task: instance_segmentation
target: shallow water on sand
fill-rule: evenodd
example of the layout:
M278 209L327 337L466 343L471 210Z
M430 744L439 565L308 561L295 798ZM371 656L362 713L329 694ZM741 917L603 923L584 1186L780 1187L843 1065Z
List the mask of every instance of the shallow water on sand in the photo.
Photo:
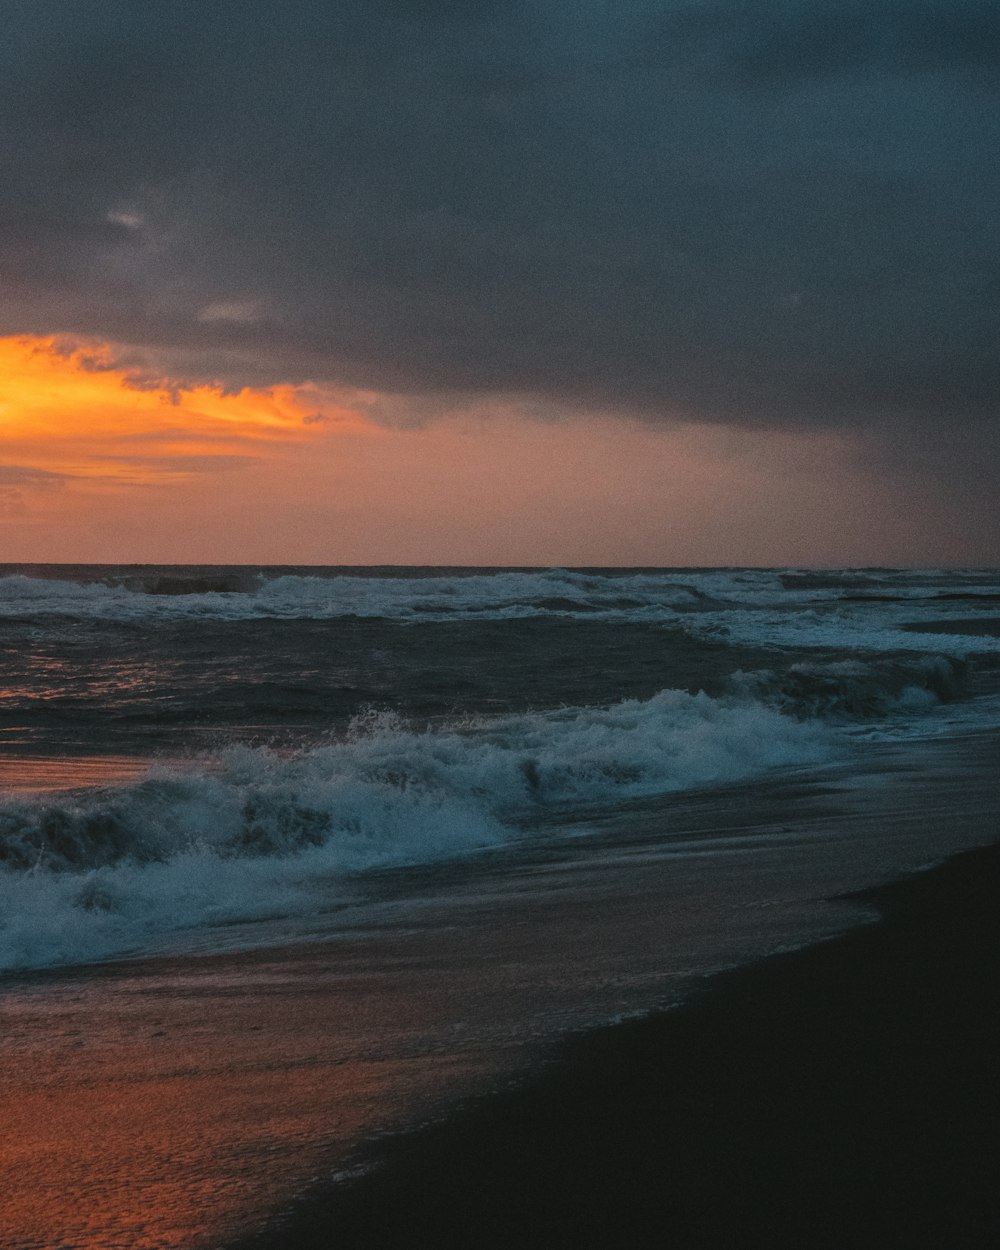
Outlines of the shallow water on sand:
M707 973L784 946L822 938L870 916L863 903L823 903L831 895L886 880L958 849L994 840L1000 823L997 735L984 733L955 739L875 746L858 762L795 770L758 782L591 811L566 828L462 862L378 874L347 912L267 935L271 948L166 956L10 978L0 1001L0 1067L6 1127L0 1179L0 1244L7 1250L169 1250L215 1247L262 1220L314 1178L357 1162L373 1133L404 1127L467 1092L495 1085L539 1058L555 1035L673 1002Z
M822 937L870 917L863 904L823 901L997 837L1000 571L991 570L85 568L0 566L0 1089L6 1116L0 1144L1 1250L207 1250L260 1223L317 1177L362 1163L373 1134L397 1130L536 1064L562 1034L674 1002L711 971Z

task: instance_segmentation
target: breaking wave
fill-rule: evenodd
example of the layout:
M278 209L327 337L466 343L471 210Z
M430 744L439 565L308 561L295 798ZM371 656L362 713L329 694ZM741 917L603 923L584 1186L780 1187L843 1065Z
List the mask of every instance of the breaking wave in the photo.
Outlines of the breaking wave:
M969 667L962 659L933 655L914 655L890 659L881 657L876 661L855 658L795 663L780 671L737 672L729 680L730 691L743 698L755 699L795 716L867 721L897 713L918 713L962 696Z
M750 645L816 647L882 651L914 649L908 626L923 621L977 620L1000 599L1000 574L995 569L940 573L905 570L849 570L822 574L762 569L674 570L529 570L327 569L286 571L260 568L166 569L118 574L81 569L78 576L33 575L8 565L0 579L0 619L47 630L77 623L157 625L215 621L377 619L415 623L504 620L551 617L680 626L699 638ZM934 634L934 649L957 655L995 649L995 641L946 632Z
M6 799L0 801L0 968L21 968L98 959L135 951L173 929L326 912L338 906L366 868L436 861L509 842L541 816L617 800L745 779L773 767L818 762L837 750L828 730L757 702L665 691L648 700L467 721L434 731L415 732L392 713L372 713L356 720L345 738L290 755L262 748L233 748L176 767L154 766L144 778L112 788Z
M12 574L0 578L0 617L19 619L51 616L121 622L151 620L333 619L346 616L377 617L406 620L451 620L457 616L513 618L550 614L630 613L696 607L723 601L726 594L737 589L740 574L598 573L556 569L532 571L445 572L421 576L342 572L268 574L264 572L225 575L124 577L119 580L67 580ZM781 590L776 579L766 574L768 583Z

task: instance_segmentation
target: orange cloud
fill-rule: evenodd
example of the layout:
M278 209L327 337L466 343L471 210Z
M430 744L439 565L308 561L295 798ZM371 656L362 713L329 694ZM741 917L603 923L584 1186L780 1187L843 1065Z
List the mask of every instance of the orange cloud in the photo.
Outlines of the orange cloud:
M647 424L615 415L537 409L524 397L409 396L306 385L227 391L131 372L109 347L65 343L55 338L0 338L0 561L381 564L774 564L952 562L968 526L928 498L918 526L900 488L865 471L851 442L835 436L774 431L742 436L717 426Z
M10 487L16 477L19 492L59 479L108 486L178 482L208 472L229 470L273 454L279 446L316 440L331 420L351 420L351 413L326 409L317 421L318 393L308 386L243 389L233 394L209 385L182 387L165 380L150 381L117 364L112 350L104 345L65 344L54 338L0 338L0 465L7 465Z

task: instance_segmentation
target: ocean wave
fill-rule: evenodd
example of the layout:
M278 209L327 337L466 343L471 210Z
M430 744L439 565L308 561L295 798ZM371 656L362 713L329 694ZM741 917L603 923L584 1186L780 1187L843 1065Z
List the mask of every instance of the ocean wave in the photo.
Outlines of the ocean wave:
M289 755L262 748L232 748L180 766L156 766L141 780L101 790L5 799L0 803L0 968L21 968L93 960L127 953L175 929L329 910L341 900L349 878L375 867L432 862L512 841L533 821L560 810L745 779L777 766L818 762L836 752L835 740L823 726L796 719L758 702L665 691L648 700L503 717L472 719L433 731L414 732L393 713L372 713L356 720L345 738Z
M637 617L723 605L736 595L781 591L780 582L773 574L757 572L655 572L627 573L553 569L533 571L488 571L415 575L402 569L397 575L324 571L313 574L243 570L235 573L125 575L97 580L58 579L15 573L0 577L0 618L21 619L65 618L117 622L152 620L332 619L349 616L428 621L454 619L457 614L474 619L586 614Z
M742 698L757 700L793 716L872 721L890 714L920 712L962 697L970 668L963 659L937 655L911 655L893 658L825 660L794 663L784 669L734 673L727 684L732 693Z
M285 571L270 569L217 569L116 573L92 571L75 579L10 572L0 577L0 620L16 622L43 637L78 628L79 623L157 626L217 622L370 619L423 624L557 618L681 627L697 638L748 646L832 648L860 651L915 650L909 625L947 616L948 620L975 620L1000 597L1000 574L995 571L835 571L823 574L774 570L347 570ZM932 650L958 655L995 650L997 640L945 632L934 636Z
M957 658L997 652L997 638L985 632L961 633L950 628L956 622L983 620L983 612L970 600L943 603L941 599L874 601L804 603L746 608L737 605L724 611L710 611L684 619L681 626L695 638L738 646L859 653L903 653L945 655ZM940 632L911 632L924 621L940 626ZM945 619L944 609L952 609Z

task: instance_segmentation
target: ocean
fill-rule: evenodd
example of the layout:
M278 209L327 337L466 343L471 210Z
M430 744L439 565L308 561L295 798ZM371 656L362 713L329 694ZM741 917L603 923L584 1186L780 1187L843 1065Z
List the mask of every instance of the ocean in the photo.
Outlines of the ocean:
M997 747L1000 740L1000 570L382 568L0 565L0 1059L8 1126L0 1241L4 1249L205 1250L260 1226L317 1181L364 1167L371 1142L446 1110L455 1100L516 1078L564 1034L672 1005L714 971L829 936L873 916L863 902L840 897L997 838Z

